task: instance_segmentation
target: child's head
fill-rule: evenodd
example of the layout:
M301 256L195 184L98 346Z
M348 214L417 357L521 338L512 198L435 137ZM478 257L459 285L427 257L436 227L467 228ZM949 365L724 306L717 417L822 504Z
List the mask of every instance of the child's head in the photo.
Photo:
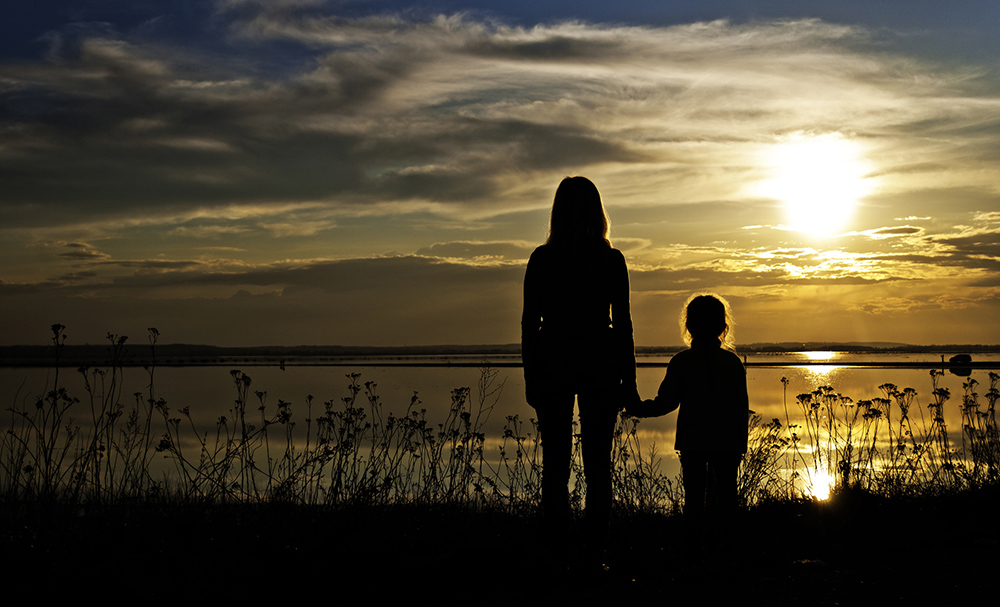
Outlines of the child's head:
M693 340L718 339L722 342L722 346L728 349L733 348L732 329L734 324L728 302L720 296L711 294L696 294L690 298L682 311L680 319L682 336L686 344L691 345Z

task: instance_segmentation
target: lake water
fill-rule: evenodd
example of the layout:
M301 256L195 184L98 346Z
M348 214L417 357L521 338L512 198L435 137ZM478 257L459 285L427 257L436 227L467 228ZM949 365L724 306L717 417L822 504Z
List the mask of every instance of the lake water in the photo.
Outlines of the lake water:
M336 366L307 364L257 365L248 360L244 365L165 367L156 368L153 385L156 397L165 399L172 411L188 406L197 427L210 430L220 415L228 415L236 395L230 370L239 368L253 379L249 392L266 391L266 402L273 408L279 399L292 403L292 420L301 423L306 418L306 395L313 395L315 408L328 400L339 404L348 393L349 373L360 373L360 382L374 382L386 412L402 415L416 393L432 424L443 420L451 403L452 389L470 386L472 400L479 399L480 357L452 357L449 362L437 357L411 357L404 359L359 359ZM751 354L747 359L750 406L766 420L777 418L784 424L797 422L796 396L826 385L856 401L884 396L878 387L886 383L916 389L918 407L923 413L932 399L931 366L942 361L939 354L830 353ZM494 387L503 384L502 390L485 400L495 405L483 432L489 437L500 437L507 416L532 417L534 412L525 404L522 372L515 357L493 357L496 374ZM31 405L50 387L55 375L52 369L0 368L0 402L5 407ZM663 472L672 475L679 471L679 463L672 447L676 415L641 421L639 433L645 445L656 445L662 459ZM670 355L639 358L638 385L643 398L654 397ZM938 384L952 394L944 410L948 428L961 429L961 397L965 378L945 371ZM135 392L147 393L149 375L143 368L125 368L121 402L131 402ZM69 393L85 402L76 416L79 421L89 413L83 379L75 370L61 369L59 380ZM1000 363L999 354L975 354L975 363ZM974 369L971 376L988 388L988 370ZM891 367L896 363L927 363L925 368ZM260 403L251 395L252 409ZM851 363L863 363L867 366L842 366ZM780 380L788 378L787 390ZM786 419L786 406L793 419Z

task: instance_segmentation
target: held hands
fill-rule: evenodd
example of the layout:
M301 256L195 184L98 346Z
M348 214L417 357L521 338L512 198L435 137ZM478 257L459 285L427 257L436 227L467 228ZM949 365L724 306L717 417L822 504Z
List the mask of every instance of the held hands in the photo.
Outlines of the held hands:
M635 383L622 383L619 402L619 410L624 410L626 415L637 416L633 412L637 406L642 402Z
M631 405L627 405L625 409L626 415L639 418L656 417L668 414L678 409L680 403L662 400L646 399L648 400L636 401Z

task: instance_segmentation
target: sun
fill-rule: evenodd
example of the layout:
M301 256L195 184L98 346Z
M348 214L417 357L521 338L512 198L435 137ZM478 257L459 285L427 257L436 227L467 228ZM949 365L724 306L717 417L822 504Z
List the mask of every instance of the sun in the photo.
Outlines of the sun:
M816 237L829 237L842 232L851 220L860 199L873 191L873 180L867 176L871 171L871 167L864 157L864 149L860 144L837 133L806 135L800 133L783 138L765 151L763 160L771 176L759 185L758 194L783 202L788 228Z

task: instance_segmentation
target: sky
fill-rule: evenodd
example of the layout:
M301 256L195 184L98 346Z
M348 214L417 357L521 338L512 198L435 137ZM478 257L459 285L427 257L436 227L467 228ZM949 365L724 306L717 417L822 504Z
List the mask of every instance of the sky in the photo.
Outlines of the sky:
M226 345L394 345L516 343L520 335L521 284L528 255L545 239L552 195L563 176L586 175L598 185L612 224L611 240L628 259L637 345L678 345L677 312L692 292L715 292L728 298L735 312L737 342L880 341L920 344L1000 343L1000 36L993 2L869 1L532 2L249 0L202 2L75 0L25 3L6 9L0 36L0 344L45 344L53 322L67 325L68 343L100 343L108 332L144 339L148 327L158 327L162 342Z

